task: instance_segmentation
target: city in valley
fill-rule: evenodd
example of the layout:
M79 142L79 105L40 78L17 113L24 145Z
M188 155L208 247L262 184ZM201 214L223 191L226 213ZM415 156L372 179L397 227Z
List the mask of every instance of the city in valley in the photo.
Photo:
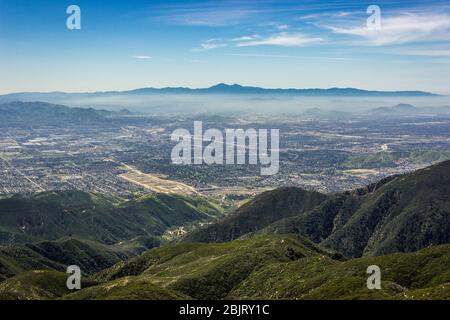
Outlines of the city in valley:
M298 186L305 189L331 193L362 187L388 176L412 171L450 157L450 116L446 114L407 116L393 116L378 115L380 120L374 120L373 113L335 116L333 112L314 109L293 115L225 116L199 115L194 119L203 121L204 128L233 128L280 129L280 169L276 175L262 176L258 165L174 165L170 159L171 151L175 144L170 138L171 133L178 128L193 129L194 120L189 116L152 115L125 111L91 111L101 115L102 121L90 121L65 125L39 125L24 123L14 126L4 126L0 132L0 195L29 194L49 190L68 190L72 189L109 194L124 200L152 192L162 193L201 194L226 202L234 203L248 198L263 191L284 186Z

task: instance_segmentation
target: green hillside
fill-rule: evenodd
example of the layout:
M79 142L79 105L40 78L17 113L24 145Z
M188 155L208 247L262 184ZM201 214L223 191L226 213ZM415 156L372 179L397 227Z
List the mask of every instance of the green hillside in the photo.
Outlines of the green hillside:
M189 242L222 242L236 239L243 235L260 230L274 222L287 217L293 216L312 209L327 199L329 196L313 191L306 191L299 188L291 187L293 188L281 188L276 190L264 192L242 206L233 213L217 223L208 226L200 230L188 234L184 241Z
M169 245L153 249L138 257L120 263L98 274L94 278L101 283L62 297L66 299L216 299L450 299L450 245L432 247L413 253L398 253L384 256L360 258L346 261L338 260L332 255L322 250L308 240L291 235L249 237L251 238L224 243L206 244L185 244ZM366 270L369 265L378 265L382 272L382 290L369 290L366 285L367 277ZM14 284L14 278L6 281Z
M125 259L132 257L139 253L139 251L128 251L125 249L121 249L114 246L109 246L90 241L82 241L74 239L67 239L69 240L51 241L45 241L25 245L30 249L48 259L54 261L66 266L76 264L87 274L91 274L99 271ZM154 247L159 245L159 241L155 240L154 244L149 247Z
M224 212L219 206L201 197L187 197L175 195L153 195L122 203L103 195L86 193L77 191L42 192L31 197L16 196L0 199L0 281L26 271L39 269L65 271L65 266L75 264L79 266L85 274L91 274L111 266L118 262L140 254L146 250L160 245L162 236L167 229L200 221L215 219Z
M133 279L125 277L125 278L118 279L107 283L95 286L64 296L63 299L70 300L173 300L184 299L182 300L190 299L189 297L178 292L161 287L154 284L149 280L144 278L140 279Z
M39 300L56 299L71 292L67 288L66 283L68 274L52 271L30 271L0 283L0 300ZM95 284L93 281L82 281L81 284L82 288L86 288Z
M322 242L323 246L336 250L351 258L363 255L378 255L396 252L412 252L433 245L450 243L450 160L437 165L398 177L370 193L360 196L354 193L348 195L347 200L355 206L349 215L346 208L336 211L335 221L339 221L327 239Z
M228 297L232 299L450 299L450 244L426 249L413 253L398 253L384 256L360 258L343 262L333 260L326 257L314 257L287 263L271 264L255 272L231 292ZM367 275L366 270L369 265L378 265L381 269L382 290L369 290L366 286Z
M136 287L136 281L148 280L159 286L173 290L196 299L223 299L237 286L255 271L266 265L278 262L289 262L309 256L322 256L327 254L307 240L294 236L262 236L249 239L217 244L178 244L153 249L138 257L120 263L96 275L95 279L102 281L109 281L103 287L114 281L127 277L127 286ZM90 291L95 290L94 286Z
M109 267L121 261L135 256L145 251L146 249L155 247L160 245L160 241L155 238L149 238L145 239L139 238L116 245L106 245L92 241L72 239L63 239L55 241L46 241L10 246L0 246L0 281L26 271L35 270L55 270L65 272L67 265L78 265L85 274L92 274L101 270Z
M63 266L59 263L46 258L30 249L24 246L9 246L11 247L1 246L0 249L0 282L6 279L30 270L38 270L42 269L49 270L63 270Z
M99 242L105 244L112 244L142 236L160 236L170 227L208 219L221 215L222 211L218 206L200 197L185 197L174 195L154 195L123 203L115 203L101 195L74 191L58 191L41 193L29 198L17 196L4 199L0 199L0 243L8 244L12 238L15 243L45 240L56 240L66 237L71 237Z
M83 285L83 290L69 293L65 286L67 275L55 272L28 272L6 280L0 284L0 299L52 299L56 298L73 299L120 299L124 300L145 299L155 300L162 299L425 299L450 299L450 245L435 246L412 253L399 253L374 257L367 257L344 261L318 247L306 239L292 235L252 236L244 240L236 240L231 242L202 244L186 243L164 246L150 250L140 256L121 262L97 274ZM367 277L366 270L369 265L378 265L381 269L382 290L369 290L366 285Z
M268 192L239 209L234 214L220 222L199 230L186 237L185 241L218 242L233 239L256 232L268 234L287 234L292 233L302 235L328 249L341 253L347 257L358 257L368 255L379 255L396 252L411 252L433 245L450 243L450 160L403 176L391 177L362 189L329 196L296 197L297 201L290 201L293 189L282 189L272 192ZM295 194L310 195L306 192L296 189Z

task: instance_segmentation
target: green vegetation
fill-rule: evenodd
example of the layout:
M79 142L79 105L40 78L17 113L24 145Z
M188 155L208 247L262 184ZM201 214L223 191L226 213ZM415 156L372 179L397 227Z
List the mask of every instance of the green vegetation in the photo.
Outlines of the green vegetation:
M189 297L175 291L160 287L152 283L152 282L145 278L141 279L123 278L103 284L95 286L62 297L67 300L166 300L189 299Z
M302 235L326 248L341 253L347 257L359 257L365 255L379 255L396 252L412 252L428 246L450 243L450 225L448 221L450 204L450 174L450 161L448 161L404 176L392 177L363 189L327 197L293 189L282 189L265 193L220 222L200 230L186 237L186 241L217 242L235 239L241 236L255 232L270 234L287 234L292 233ZM302 195L292 199L292 194Z
M64 272L67 265L78 265L84 273L89 275L111 266L121 261L135 256L143 252L148 248L159 246L160 242L157 238L139 238L128 242L124 242L117 245L106 245L92 241L72 239L63 239L55 241L44 241L20 245L0 246L0 281L26 271L35 270L55 270Z
M7 246L3 247L0 247L0 282L6 279L30 270L37 270L41 269L52 270L62 270L63 266L57 262L44 257L43 256L24 246Z
M27 198L17 196L5 199L0 199L0 243L19 242L27 242L43 240L56 240L67 237L94 241L110 245L133 239L140 236L160 236L170 227L181 225L195 221L207 220L221 215L222 211L217 205L199 197L185 197L174 195L156 195L118 204L101 195L76 191L61 191L59 192L46 192Z
M0 281L23 272L37 269L65 271L65 266L73 264L79 265L85 274L91 274L106 268L122 260L138 255L146 250L160 245L162 235L170 228L200 221L207 221L222 215L223 211L218 205L198 196L194 197L187 197L175 195L153 195L122 203L113 198L106 197L102 195L73 191L60 191L40 193L28 198L16 196L0 199Z
M67 274L53 271L30 271L0 283L0 300L37 300L54 299L70 293L66 286ZM93 281L82 281L82 288L86 288L95 284Z
M342 262L333 260L328 257L314 257L287 263L270 264L254 273L230 293L229 298L246 299L450 299L450 245L445 245L426 249L413 253L399 253L376 257L366 257ZM378 265L382 271L382 290L368 290L366 286L367 275L366 270L369 265Z
M328 196L312 191L307 191L297 188L281 188L276 190L265 192L259 195L239 208L232 214L215 224L206 227L198 231L194 231L185 238L184 241L201 242L222 242L236 239L246 234L257 231L280 219L292 216L312 209L327 199Z
M243 240L236 240L231 242L210 244L185 244L169 245L153 249L138 257L120 263L98 274L94 278L98 284L67 295L64 292L58 296L68 299L263 299L450 299L450 245L437 246L412 253L399 253L376 257L367 257L345 261L336 260L333 255L320 249L310 241L294 235L270 236L256 236ZM366 270L369 265L379 265L382 271L382 290L368 290L366 284L367 277ZM16 278L11 278L8 283L17 283Z
M230 291L253 272L265 265L275 262L286 262L312 255L322 255L326 253L304 239L294 236L274 236L268 237L264 236L218 244L181 244L153 249L140 256L117 265L96 275L96 280L108 280L120 278L126 276L141 276L151 280L156 284L167 287L197 299L218 299L225 298Z

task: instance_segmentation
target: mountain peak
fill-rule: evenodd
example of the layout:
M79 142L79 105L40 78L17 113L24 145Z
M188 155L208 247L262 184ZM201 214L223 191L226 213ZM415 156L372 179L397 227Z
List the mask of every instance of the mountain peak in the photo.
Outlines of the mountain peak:
M236 84L228 84L224 83L220 83L215 85L214 85L209 88L209 89L218 88L231 88L229 87L236 88L242 88L244 87L240 85L235 83Z

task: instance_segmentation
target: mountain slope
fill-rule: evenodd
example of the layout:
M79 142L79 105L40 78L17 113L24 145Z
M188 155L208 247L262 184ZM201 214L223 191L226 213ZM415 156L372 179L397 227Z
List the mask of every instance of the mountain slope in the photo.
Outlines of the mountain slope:
M61 238L70 237L98 242L110 245L133 239L139 236L151 237L162 235L168 228L197 221L206 220L221 214L220 208L203 198L197 197L186 197L174 195L154 195L123 203L117 204L101 195L74 191L63 191L59 192L47 192L35 195L30 198L16 196L0 200L0 243L8 243L12 241L18 243L47 240L57 240Z
M78 265L84 274L92 274L128 258L135 256L139 252L130 252L122 251L113 246L108 246L94 242L82 241L75 239L67 239L69 240L55 241L45 241L36 243L26 244L26 247L46 258L52 261L58 262L64 266L74 265ZM155 242L154 246L159 245L159 242ZM65 271L64 269L60 271Z
M390 179L365 192L357 191L340 195L304 215L278 221L267 228L264 232L273 233L297 233L307 237L323 246L341 253L348 257L358 257L364 255L378 255L395 252L411 252L432 245L450 243L450 177L448 173L450 169L450 162L446 162L409 174Z
M414 253L399 253L376 257L366 257L343 262L332 260L326 257L316 257L298 260L293 262L272 264L264 267L254 273L230 293L228 298L235 299L450 299L450 245L445 245L424 249ZM367 274L366 275L367 266L376 265L381 269L382 290L368 290L366 286Z
M70 293L65 286L67 274L50 271L27 272L0 283L0 299L120 299L124 300L145 299L153 300L164 299L362 299L450 299L450 245L435 246L412 253L400 253L342 261L305 239L294 235L259 235L243 240L235 240L231 242L202 244L184 243L164 246L150 250L140 256L119 263L82 282L82 290ZM366 285L367 277L366 269L374 264L381 268L381 290L369 290Z
M154 284L146 278L138 279L134 279L125 277L107 283L94 286L64 296L63 299L68 300L181 300L191 299L189 297L176 291L161 287Z
M78 265L81 269L83 273L89 275L111 266L121 261L135 256L150 248L159 246L160 242L157 238L149 238L143 239L137 238L128 242L124 242L119 245L106 245L91 241L72 239L62 239L55 241L48 241L36 242L19 245L0 246L0 282L6 279L27 271L36 270L54 270L64 272L69 265Z
M448 299L450 295L450 245L445 245L428 248L414 253L400 253L375 257L367 257L345 261L339 261L307 240L290 235L252 237L248 239L216 244L179 244L152 249L141 256L119 264L98 274L95 278L100 284L69 295L64 298L79 299L108 299L112 298L129 299L159 299L153 296L153 292L164 289L183 297L189 297L197 299ZM369 290L366 285L367 277L366 269L371 265L378 265L382 271L382 290Z
M219 222L188 234L184 240L187 242L223 242L236 239L245 234L257 231L280 219L296 215L312 209L327 199L327 196L317 192L307 191L297 188L282 188L277 190L265 192L255 198L238 209L231 215Z
M367 188L326 197L315 194L314 198L322 201L312 201L305 206L304 198L300 197L301 201L288 201L292 195L292 189L280 189L256 198L248 205L239 209L231 216L222 221L199 230L187 237L184 241L218 242L231 240L256 231L268 234L280 234L295 233L306 237L328 249L341 253L347 257L359 257L365 255L378 255L396 252L411 252L433 245L450 243L450 160L406 175L388 178ZM303 194L298 189L295 194Z
M87 193L76 191L60 191L58 192L45 192L28 197L16 196L0 199L0 281L27 271L38 269L64 271L68 265L78 265L84 274L91 274L157 246L162 242L162 235L170 228L185 225L199 221L207 221L221 215L223 210L217 205L199 196L191 197L157 194L122 203L118 203L104 195Z
M307 256L326 255L327 253L306 240L295 236L262 236L249 239L217 244L180 244L169 246L165 246L151 250L140 256L118 264L98 274L96 280L108 281L131 276L130 283L138 279L150 279L154 284L175 290L196 299L220 299L226 297L232 289L247 278L251 273L265 265L276 262L285 262L300 259Z
M371 193L360 197L361 205L356 208L348 221L340 227L333 231L323 243L324 246L337 250L348 256L354 257L362 255L378 255L395 252L409 252L433 245L450 243L450 160L437 165L420 170L410 174L398 177ZM337 213L335 220L343 218L343 213ZM348 198L356 197L352 194Z
M71 291L67 289L66 281L69 275L65 273L52 271L30 271L0 283L0 300L41 300L54 299L70 293ZM95 282L82 279L81 284L82 288L86 288L95 284Z
M0 246L0 282L6 279L27 271L34 270L63 270L63 265L55 261L53 261L33 251L33 250L23 246Z

